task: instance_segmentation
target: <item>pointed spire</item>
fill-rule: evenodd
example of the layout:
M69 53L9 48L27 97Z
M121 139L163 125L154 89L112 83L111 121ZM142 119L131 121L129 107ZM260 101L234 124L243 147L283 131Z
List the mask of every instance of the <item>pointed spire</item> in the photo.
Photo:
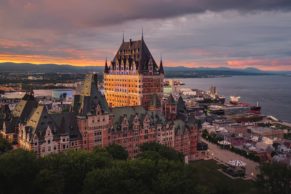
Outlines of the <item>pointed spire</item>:
M123 36L122 43L124 43L124 33L123 31Z
M105 66L104 73L109 73L109 68L107 62L107 58L106 56Z
M160 74L164 74L164 70L163 65L162 58L161 56L160 63L159 72Z
M30 89L29 96L30 94L33 98L34 95L34 92L32 86Z
M172 94L173 93L171 93L168 98L167 101L169 104L175 104L176 102Z
M142 34L141 39L144 40L143 29L142 27Z

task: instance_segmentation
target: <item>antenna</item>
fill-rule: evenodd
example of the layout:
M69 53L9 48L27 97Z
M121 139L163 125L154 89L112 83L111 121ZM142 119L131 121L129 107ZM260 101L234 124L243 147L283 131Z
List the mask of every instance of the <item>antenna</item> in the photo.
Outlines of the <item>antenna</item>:
M123 34L122 43L124 43L124 31Z
M143 30L143 26L142 29L142 35L141 39L143 40L144 39Z

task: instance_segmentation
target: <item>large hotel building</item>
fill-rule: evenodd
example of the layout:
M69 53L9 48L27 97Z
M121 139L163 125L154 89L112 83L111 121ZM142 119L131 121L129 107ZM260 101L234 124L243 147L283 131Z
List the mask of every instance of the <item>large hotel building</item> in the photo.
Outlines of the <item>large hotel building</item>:
M122 41L121 45L112 61L108 64L106 60L104 75L104 81L105 95L108 103L110 107L132 106L143 105L144 107L148 107L153 98L161 99L163 90L163 83L164 73L162 61L161 61L159 66L158 66L150 52L142 36L141 40L133 41L131 39L127 42Z
M197 152L198 130L194 119L187 114L185 103L181 97L176 101L171 94L166 100L162 101L162 93L164 73L162 62L158 66L154 60L143 39L136 41L123 42L109 66L106 62L104 71L105 97L98 88L97 79L97 74L90 74L86 75L80 94L74 96L74 101L69 112L50 112L45 105L39 103L32 92L26 94L13 111L10 111L8 105L0 106L0 136L1 136L15 143L18 147L35 152L37 156L45 156L53 153L57 153L73 149L78 149L93 150L96 146L101 147L105 147L111 144L118 144L124 147L128 152L130 158L134 158L139 152L139 146L144 143L153 142L157 142L172 148L182 153L191 160L197 159Z

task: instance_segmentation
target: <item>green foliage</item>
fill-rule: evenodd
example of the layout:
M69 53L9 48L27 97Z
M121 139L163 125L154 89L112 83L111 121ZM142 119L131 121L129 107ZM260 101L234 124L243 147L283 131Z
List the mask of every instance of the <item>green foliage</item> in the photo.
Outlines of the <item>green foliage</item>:
M141 155L140 153L138 156L138 158L145 159L164 159L183 162L184 161L184 157L183 154L178 152L173 149L155 142L151 142L153 143L145 143L140 146Z
M37 175L35 178L35 180L33 183L34 186L35 184L35 193L48 194L62 194L64 191L64 179L63 175L59 172L54 172L56 171L46 169L42 169Z
M32 153L21 150L16 150L0 155L0 188L2 193L9 194L17 194L21 193L24 194L28 194L32 193L34 185L32 184L31 180L34 180L39 170L37 160L34 154Z
M284 134L284 139L291 140L291 133L286 133L288 134Z
M250 152L248 152L244 150L239 149L234 147L229 147L231 148L227 148L225 149L229 149L229 150L238 154L245 157L246 158L247 158L256 162L260 162L260 158L256 155Z
M269 192L273 194L290 194L291 192L291 167L284 164L274 163L272 164L265 164L261 165L260 170L261 174L257 176L258 180L258 185L262 188L264 188L266 192Z
M223 138L218 136L214 134L209 134L205 129L202 133L202 137L213 143L218 144L218 142L223 140Z
M128 156L128 154L127 150L126 150L120 145L116 144L112 144L106 147L106 151L111 155L113 159L122 160L127 160Z
M192 175L193 173L190 168L181 163L177 163L170 161L163 160L156 163L155 161L147 160L132 160L130 161L123 161L117 162L111 169L97 169L89 173L88 174L85 180L83 194L101 194L120 193L118 194L153 193L167 194L186 193L195 193L195 182Z
M65 152L60 154L50 155L42 159L42 167L46 169L50 170L61 175L64 181L64 193L72 194L82 192L83 181L87 173L96 168L104 168L110 165L111 159L99 153L90 152L82 150L80 151L71 151Z
M145 144L140 147L142 151L137 160L124 160L119 154L121 150L115 146L109 153L109 149L96 148L91 152L82 150L50 155L43 158L36 158L34 153L21 150L15 150L0 155L0 193L7 194L52 194L107 194L111 193L126 194L177 194L204 194L227 193L231 191L228 187L222 184L231 180L217 171L217 166L212 166L206 161L200 162L205 166L199 166L200 163L185 165L182 161L183 156L174 150L158 144ZM248 191L246 185L244 191Z
M5 139L1 137L0 138L0 155L11 150L12 150L12 145Z
M139 154L138 154L137 158L140 159L144 160L147 159L156 161L159 160L164 159L160 154L160 153L156 151L152 151L150 150L148 151L144 151Z

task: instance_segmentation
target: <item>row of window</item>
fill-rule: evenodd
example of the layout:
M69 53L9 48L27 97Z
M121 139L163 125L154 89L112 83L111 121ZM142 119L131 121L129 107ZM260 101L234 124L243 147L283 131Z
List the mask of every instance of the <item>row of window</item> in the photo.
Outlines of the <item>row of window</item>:
M104 83L106 84L108 82L136 82L137 83L142 81L140 79L136 80L138 79L119 79L121 78L117 79L113 79L105 78Z

